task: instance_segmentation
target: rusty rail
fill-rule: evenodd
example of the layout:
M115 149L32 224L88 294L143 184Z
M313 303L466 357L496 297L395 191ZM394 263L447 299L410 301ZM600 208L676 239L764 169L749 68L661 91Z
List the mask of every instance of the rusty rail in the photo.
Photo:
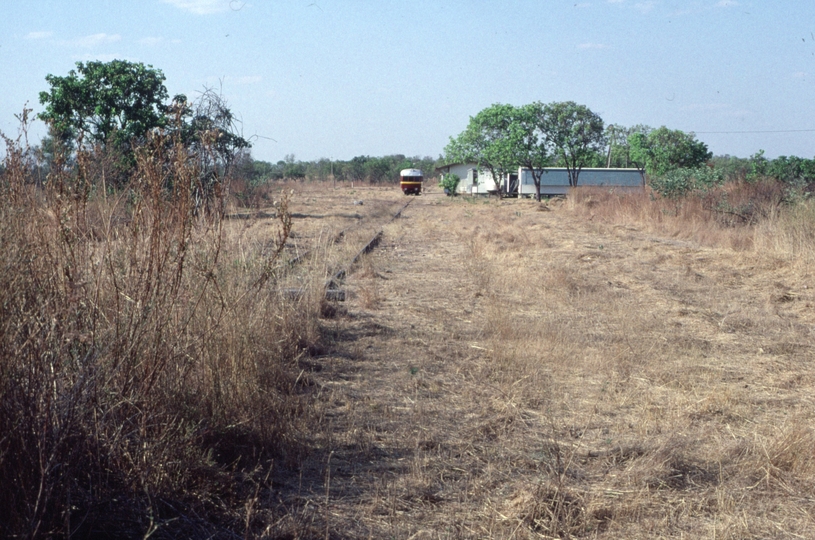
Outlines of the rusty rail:
M380 229L351 260L347 266L337 269L326 282L325 286L326 292L325 296L327 300L338 301L344 301L346 297L345 291L341 287L343 281L355 264L366 254L374 250L380 242L383 235L384 227L400 217L402 213L411 203L414 199L409 199Z

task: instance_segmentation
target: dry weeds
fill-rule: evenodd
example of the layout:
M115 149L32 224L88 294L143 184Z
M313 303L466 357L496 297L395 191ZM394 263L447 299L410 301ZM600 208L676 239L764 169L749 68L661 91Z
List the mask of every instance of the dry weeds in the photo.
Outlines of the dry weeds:
M0 458L3 480L18 488L0 494L3 515L20 520L7 528L31 537L128 531L131 536L203 536L277 538L807 538L815 528L815 430L813 426L813 207L767 214L745 227L710 217L700 202L662 204L645 197L584 190L565 201L447 198L429 190L389 225L377 250L363 257L344 279L349 301L339 304L321 299L326 280L349 261L406 199L394 188L289 184L293 229L277 260L280 206L258 207L253 218L220 222L194 221L182 206L146 205L142 214L122 199L69 208L48 206L40 192L11 179L0 225L5 266L0 296L4 310Z
M325 354L314 358L310 379L320 421L311 427L316 451L296 475L281 479L281 502L289 518L268 531L270 535L396 538L800 538L813 534L815 435L813 428L813 284L799 236L770 251L762 246L763 224L749 230L713 230L688 214L685 231L672 231L663 211L636 200L551 202L545 209L530 201L452 198L424 194L386 230L383 243L348 280L347 312L323 321Z

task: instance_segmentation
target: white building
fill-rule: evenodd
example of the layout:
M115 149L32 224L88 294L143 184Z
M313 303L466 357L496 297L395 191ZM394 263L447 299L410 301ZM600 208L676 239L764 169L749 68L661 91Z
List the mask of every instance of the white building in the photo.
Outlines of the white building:
M457 163L439 167L435 170L439 175L444 174L456 174L460 179L457 189L458 194L485 194L497 192L497 188L491 174L488 170L479 170L477 164L473 163Z

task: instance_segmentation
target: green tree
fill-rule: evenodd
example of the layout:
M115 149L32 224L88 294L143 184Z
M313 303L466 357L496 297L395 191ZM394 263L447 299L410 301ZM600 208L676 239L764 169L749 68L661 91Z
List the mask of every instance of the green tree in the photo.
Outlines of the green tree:
M344 177L352 181L360 181L364 180L366 172L365 165L370 158L367 156L356 156L349 161L343 164L342 170Z
M664 126L646 133L635 133L628 137L631 159L642 172L646 172L651 176L657 177L662 176L673 170L681 168L695 169L706 163L712 156L705 143L696 140L694 133L686 133L679 130L671 130Z
M282 179L301 180L306 178L306 168L305 164L295 158L295 154L287 154L282 162L278 162L278 166L282 166Z
M605 149L605 139L604 124L602 118L587 107L573 102L554 102L544 106L542 131L549 145L562 161L567 169L570 185L577 186L580 172L582 168Z
M631 150L629 142L629 137L636 133L643 133L647 135L653 129L648 126L639 124L629 127L613 124L609 124L606 128L606 137L608 144L605 163L603 166L611 168L627 168L633 165L630 154Z
M51 88L39 94L39 101L46 108L38 117L51 125L54 132L75 137L81 134L84 139L104 145L111 142L120 148L128 146L132 140L142 138L148 130L166 125L163 102L168 98L163 73L151 66L122 60L114 60L109 62L91 61L86 63L78 62L65 78L49 74L46 79Z
M668 171L664 174L653 178L650 186L663 197L670 199L679 200L693 193L704 193L717 186L721 185L724 177L720 170L705 166L701 166L694 168L676 168Z
M503 195L502 180L506 174L518 166L516 151L516 141L513 137L514 133L510 128L516 113L516 107L506 104L494 104L479 112L476 116L470 118L468 125L464 131L455 138L451 138L445 149L445 155L448 162L475 162L479 167L489 170L496 185L499 197Z
M552 156L550 147L545 133L546 121L545 107L540 101L514 109L509 129L510 134L508 138L513 146L512 155L515 163L520 166L529 169L532 176L536 191L536 200L541 201L541 178L545 173L544 168L550 164Z
M365 176L369 182L376 183L380 183L385 181L389 178L393 178L392 173L392 160L387 157L380 157L382 158L373 157L366 162L364 168Z

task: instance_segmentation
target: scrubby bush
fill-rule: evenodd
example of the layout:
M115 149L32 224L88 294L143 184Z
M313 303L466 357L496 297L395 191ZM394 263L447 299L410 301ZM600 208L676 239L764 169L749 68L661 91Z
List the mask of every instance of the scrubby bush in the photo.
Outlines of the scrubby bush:
M696 168L680 168L671 170L660 176L652 178L650 184L652 189L662 196L671 199L677 199L695 192L704 192L722 183L723 178L720 172L713 168L704 166Z
M453 173L447 173L441 176L441 180L439 183L439 187L443 188L445 192L448 196L452 196L456 195L458 185L460 181L460 177Z
M271 459L290 456L295 448L292 427L303 411L286 366L315 336L316 301L281 299L274 284L277 262L291 225L284 198L279 204L280 238L269 253L233 253L221 204L213 204L211 212L196 212L195 188L201 161L177 140L155 131L135 152L137 167L124 188L103 198L93 171L94 149L81 149L70 159L58 152L43 187L34 182L31 155L22 137L5 139L7 148L0 185L0 474L0 538L86 537L159 538L231 536L249 522L247 501L263 481Z

